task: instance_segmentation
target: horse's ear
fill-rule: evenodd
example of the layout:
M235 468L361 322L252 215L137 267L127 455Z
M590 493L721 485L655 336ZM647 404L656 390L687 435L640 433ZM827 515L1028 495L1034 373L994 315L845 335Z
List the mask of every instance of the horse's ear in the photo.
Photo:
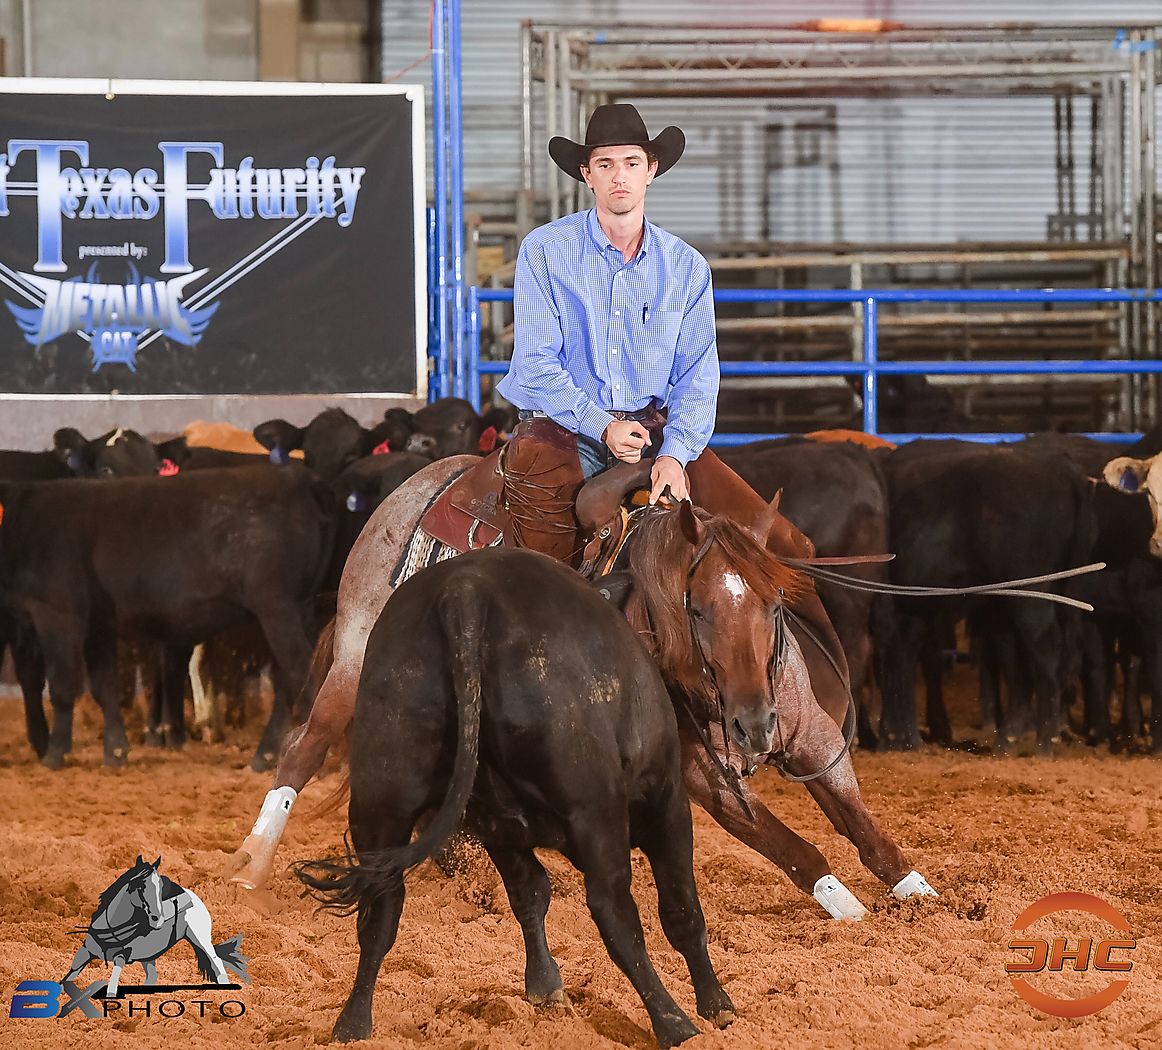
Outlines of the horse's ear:
M142 855L138 854L135 861L135 866L139 866L144 863Z
M159 868L161 861L161 856L159 856L154 863L153 861L152 867L155 871Z
M779 509L783 491L781 487L760 515L752 528L748 530L759 545L765 547L768 541L769 536L780 514Z
M693 505L688 499L679 503L679 523L684 536L693 547L700 547L705 537L706 527L699 519L694 511Z

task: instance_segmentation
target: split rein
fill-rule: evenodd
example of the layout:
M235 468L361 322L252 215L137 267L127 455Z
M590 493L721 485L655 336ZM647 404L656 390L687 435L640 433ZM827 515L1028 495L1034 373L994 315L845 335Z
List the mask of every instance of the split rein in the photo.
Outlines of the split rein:
M892 554L802 559L773 555L779 562L818 580L858 591L906 597L1002 596L1045 600L1090 612L1094 610L1090 604L1066 595L1027 589L1032 586L1081 576L1105 569L1105 563L1101 562L1032 577L957 588L892 584L866 580L822 567L887 562L895 558ZM788 759L776 710L776 726L779 732L780 750L767 758L789 782L804 783L821 778L835 768L851 750L857 730L856 702L848 679L831 652L807 620L781 601L775 611L776 640L769 677L773 690L785 658L787 620L791 621L825 658L846 690L848 703L843 726L844 743L838 753L820 770L804 775L793 775L787 768ZM682 693L683 707L705 750L750 820L755 819L742 787L740 775L723 760L709 738L694 710L690 698ZM730 741L724 704L712 665L707 659L697 628L692 623L691 631L715 696L718 716L728 762L730 757ZM695 553L687 573L684 606L690 608L690 586L696 569L715 541L715 533L710 531ZM622 548L634 526L632 519L651 508L643 508L631 517ZM756 768L753 764L742 775L752 775Z
M779 751L772 753L768 759L789 782L804 783L817 779L829 773L849 752L854 741L857 725L857 712L849 681L832 654L808 623L784 602L780 601L775 610L775 643L768 678L773 689L782 671L787 643L787 619L791 620L813 643L824 656L844 686L849 701L844 721L844 745L828 764L816 772L800 776L793 774L787 769L788 758L782 734L782 723L776 710L775 715L780 745ZM750 819L754 819L741 787L739 774L722 760L708 738L693 710L690 699L683 694L684 707L706 751ZM724 746L729 760L730 744L724 704L713 667L707 659L697 628L692 625L691 629L703 666L714 692ZM687 573L685 592L683 596L684 607L690 609L690 587L695 570L712 546L716 537L711 529L694 555ZM742 775L752 776L758 766L751 764Z

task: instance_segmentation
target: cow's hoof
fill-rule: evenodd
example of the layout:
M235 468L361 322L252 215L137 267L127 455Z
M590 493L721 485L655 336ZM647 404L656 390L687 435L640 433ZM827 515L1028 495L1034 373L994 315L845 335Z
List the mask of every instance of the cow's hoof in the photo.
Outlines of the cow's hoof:
M336 1022L332 1031L332 1040L338 1042L351 1042L364 1040L369 1038L371 1034L371 1017L355 1019L345 1010Z
M122 768L127 764L128 748L123 746L119 746L106 750L104 758L104 764L110 768Z
M699 1030L685 1014L680 1012L676 1015L670 1015L658 1020L654 1024L655 1035L660 1047L664 1048L676 1046L690 1038L700 1034Z
M732 1024L735 1019L736 1015L733 1010L722 1010L708 1018L718 1029L723 1029Z
M50 748L41 759L41 763L47 768L53 770L58 770L62 768L64 764L64 753Z
M158 730L150 729L145 732L143 743L146 748L162 748L165 740L163 736Z
M253 771L260 773L267 772L273 769L276 765L277 755L272 751L261 751L255 753L249 765Z
M530 992L526 992L526 1000L535 1007L539 1007L559 1005L564 1006L570 1005L570 1001L563 988L557 988L546 994L537 994Z

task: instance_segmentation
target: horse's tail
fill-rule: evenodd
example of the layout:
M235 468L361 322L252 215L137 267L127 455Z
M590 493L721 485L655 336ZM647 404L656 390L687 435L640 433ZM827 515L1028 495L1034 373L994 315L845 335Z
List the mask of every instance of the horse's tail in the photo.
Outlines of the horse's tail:
M221 943L214 945L214 952L226 968L236 974L243 983L250 983L248 969L249 957L241 953L240 948L243 938L243 934L239 934Z
M367 853L357 858L348 844L346 857L340 861L320 860L299 862L294 866L295 874L324 906L345 915L357 909L361 900L373 900L399 883L407 871L438 852L459 826L470 797L477 773L482 702L481 674L484 595L468 582L455 593L446 595L440 603L439 616L448 644L452 680L457 702L459 732L452 774L445 799L424 831L410 844Z

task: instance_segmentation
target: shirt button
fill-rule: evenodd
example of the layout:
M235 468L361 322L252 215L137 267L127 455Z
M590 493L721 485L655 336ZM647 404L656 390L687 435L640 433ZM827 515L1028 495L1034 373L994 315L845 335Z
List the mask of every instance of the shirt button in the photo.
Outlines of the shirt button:
M615 316L619 316L621 315L621 311L620 310L616 310L618 311L615 311Z
M615 384L615 388L616 390L620 390L621 388L621 384Z
M615 356L618 352L618 350L616 347L611 349L611 353Z

